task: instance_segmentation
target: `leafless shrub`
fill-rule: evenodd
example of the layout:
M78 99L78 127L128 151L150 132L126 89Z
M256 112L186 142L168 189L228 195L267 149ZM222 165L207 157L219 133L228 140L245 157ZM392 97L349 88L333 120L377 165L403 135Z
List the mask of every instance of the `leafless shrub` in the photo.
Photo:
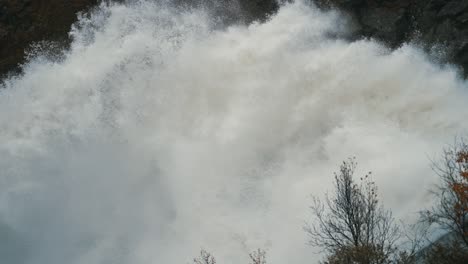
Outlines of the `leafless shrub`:
M441 160L433 162L433 169L437 174L441 181L433 193L437 199L437 204L429 210L422 212L422 219L431 225L435 224L449 232L454 234L468 247L468 146L463 139L457 139L455 143L444 150L442 156Z
M250 260L251 258L251 263L249 264L266 264L266 252L263 250L259 249L249 254Z
M331 196L327 194L323 203L319 198L314 198L314 202L311 208L315 218L315 223L311 225L306 225L305 230L309 235L311 245L317 246L329 253L329 257L325 263L365 263L372 264L389 263L397 254L396 243L400 236L400 231L390 211L383 208L379 203L377 192L377 187L371 179L371 172L360 178L360 182L356 183L353 178L357 164L354 158L343 162L338 173L335 173L335 190Z
M205 250L201 250L200 255L198 258L196 258L193 260L194 264L216 264L216 260L215 259L210 253Z

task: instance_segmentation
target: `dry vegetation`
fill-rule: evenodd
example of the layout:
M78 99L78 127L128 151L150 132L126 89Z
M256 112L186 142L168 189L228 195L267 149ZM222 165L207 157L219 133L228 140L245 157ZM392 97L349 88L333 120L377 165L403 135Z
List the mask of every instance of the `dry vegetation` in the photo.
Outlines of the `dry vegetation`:
M357 164L354 158L344 161L335 175L333 192L326 194L324 199L314 198L311 208L314 217L304 229L309 236L311 245L322 249L325 254L322 264L457 264L468 263L468 145L462 141L458 141L443 152L442 159L433 163L433 169L440 179L438 186L432 192L437 201L431 209L421 211L421 221L409 227L398 223L394 218L390 210L385 209L379 200L378 189L370 173L356 179L355 172ZM266 264L266 252L260 249L250 254L251 264ZM216 260L209 252L202 251L200 257L194 260L194 264L215 264ZM445 234L444 239L430 240L431 235L442 230Z

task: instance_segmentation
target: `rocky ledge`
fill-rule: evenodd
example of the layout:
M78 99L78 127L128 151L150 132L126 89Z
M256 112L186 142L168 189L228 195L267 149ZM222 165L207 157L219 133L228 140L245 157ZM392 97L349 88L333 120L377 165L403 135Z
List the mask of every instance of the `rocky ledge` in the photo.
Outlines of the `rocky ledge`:
M414 41L430 51L433 47L440 47L444 54L442 59L460 65L466 77L468 73L468 0L316 0L322 8L338 8L350 14L357 27L356 36L377 38L392 47L397 47L405 42Z
M309 0L316 2L321 8L337 8L349 14L357 27L355 37L371 37L387 43L391 47L396 47L408 41L416 41L429 50L435 46L441 47L446 53L443 58L450 62L460 65L466 76L468 72L468 0ZM57 42L66 45L69 41L67 34L72 23L76 21L76 13L91 7L101 0L1 0L0 4L0 77L8 72L19 70L18 65L24 61L25 50L33 43L44 40ZM276 0L201 0L174 0L174 3L193 5L203 3L210 3L219 10L224 10L224 6L235 2L243 15L243 20L248 22L257 19L262 19L277 9L278 5ZM237 20L239 14L235 12L226 14L230 20Z
M68 38L68 34L71 24L76 21L76 13L89 7L96 4L97 0L0 0L0 76L7 72L18 70L18 64L24 61L25 50L32 43L45 40L62 42Z
M25 51L34 43L44 41L54 42L60 47L66 47L69 43L68 33L72 24L76 21L78 12L87 10L89 8L104 0L0 0L0 78L9 72L20 72L19 64L25 61ZM271 0L173 0L174 4L192 6L201 4L211 6L220 16L227 17L228 22L236 21L240 19L246 22L258 19L263 19L269 14L276 11L278 7L277 1ZM226 6L236 6L231 10L224 10ZM124 0L105 0L108 1L126 1Z

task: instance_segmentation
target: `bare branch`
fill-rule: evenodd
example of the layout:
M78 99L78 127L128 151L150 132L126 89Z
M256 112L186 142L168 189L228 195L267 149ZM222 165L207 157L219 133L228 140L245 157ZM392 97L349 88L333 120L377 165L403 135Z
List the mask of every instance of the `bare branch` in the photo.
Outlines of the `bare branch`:
M200 255L198 258L196 258L193 260L194 264L216 264L216 260L215 259L210 253L205 250L201 250Z
M367 260L361 263L388 263L397 252L395 244L400 237L400 231L390 211L384 209L379 203L376 184L371 180L371 172L361 177L357 184L353 178L357 165L355 159L351 158L341 164L339 172L335 173L335 187L333 195L325 195L324 203L315 197L311 208L315 219L313 224L306 225L305 230L309 235L311 244L319 247L330 253L328 263L349 263L342 258L350 258L354 261Z
M432 192L439 202L429 210L423 211L421 215L425 222L431 225L436 225L441 228L453 233L468 246L468 146L463 139L458 138L452 145L443 150L442 156L439 161L433 161L432 166L433 171L440 177L440 184Z
M249 264L266 264L266 252L263 250L259 249L249 254L249 256L252 262Z

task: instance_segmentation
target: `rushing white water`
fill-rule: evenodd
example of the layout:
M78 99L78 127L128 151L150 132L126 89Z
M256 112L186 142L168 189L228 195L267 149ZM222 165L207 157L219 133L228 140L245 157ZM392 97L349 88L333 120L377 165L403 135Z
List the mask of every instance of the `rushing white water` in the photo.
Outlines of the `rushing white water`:
M342 160L350 156L357 156L361 171L372 170L386 206L392 208L398 217L409 217L427 202L427 189L435 181L428 164L443 146L468 127L467 86L450 67L443 68L430 62L420 50L406 45L392 52L372 41L347 42L336 37L346 33L346 23L335 13L324 14L302 3L286 5L266 23L219 29L204 11L182 12L151 1L139 1L132 4L101 5L90 17L83 17L71 32L74 40L71 48L59 62L38 57L26 65L24 76L8 79L0 93L0 254L5 263L64 264L111 264L188 263L202 247L211 250L221 263L247 263L247 252L259 247L267 249L270 263L313 263L320 258L306 243L307 238L301 228L309 216L310 194L321 195L331 187L333 173Z

